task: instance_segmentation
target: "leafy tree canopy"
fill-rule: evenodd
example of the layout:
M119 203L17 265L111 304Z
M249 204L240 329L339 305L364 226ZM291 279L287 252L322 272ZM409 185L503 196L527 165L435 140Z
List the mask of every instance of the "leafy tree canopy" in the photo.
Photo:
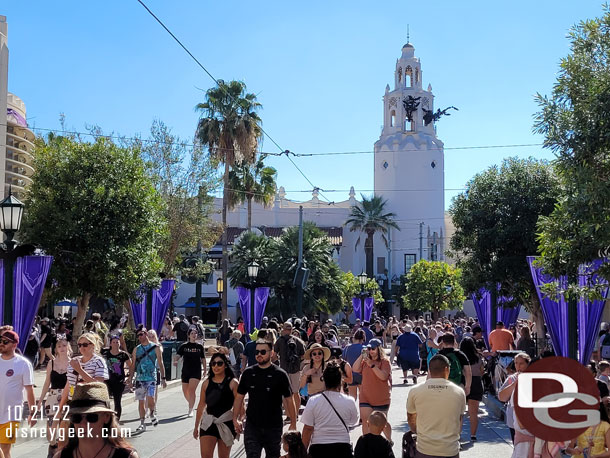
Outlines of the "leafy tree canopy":
M405 288L405 292L401 299L403 307L410 310L423 312L430 311L437 313L441 310L450 310L461 309L465 298L464 291L461 285L461 270L441 261L433 261L421 260L412 266L408 273L402 277Z
M454 199L449 210L456 230L450 242L452 254L463 274L462 283L467 293L477 292L481 287L489 288L497 283L501 284L500 296L514 297L514 303L519 302L530 308L538 306L526 256L537 254L536 224L540 215L547 215L552 212L559 192L557 181L552 169L547 163L529 159L508 158L499 166L493 166L473 178L467 185L467 190Z
M545 96L537 95L540 110L536 116L535 131L545 135L544 145L556 154L555 164L562 184L562 194L556 207L549 216L541 218L539 225L541 261L547 273L557 276L577 272L578 265L602 257L610 257L610 141L610 126L608 122L610 110L610 8L605 4L603 17L584 21L573 27L570 34L571 48L569 55L561 60L559 73L550 98ZM610 263L606 263L598 273L610 280Z

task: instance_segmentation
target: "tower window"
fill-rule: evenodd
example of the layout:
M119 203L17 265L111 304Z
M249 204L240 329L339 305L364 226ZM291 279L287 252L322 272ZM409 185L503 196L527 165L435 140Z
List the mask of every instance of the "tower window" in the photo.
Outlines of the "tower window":
M398 82L401 83L402 79L402 67L399 67L398 72Z
M390 114L390 126L393 127L395 126L396 117L396 113L395 110L392 110Z
M411 66L407 66L405 70L405 86L408 87L413 87L413 71Z

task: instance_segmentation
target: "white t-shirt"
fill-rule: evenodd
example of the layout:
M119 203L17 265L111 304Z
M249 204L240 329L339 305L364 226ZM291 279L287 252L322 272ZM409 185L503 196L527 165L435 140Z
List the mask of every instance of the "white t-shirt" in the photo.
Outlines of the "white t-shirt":
M76 357L84 371L92 377L94 378L101 377L106 381L109 377L108 369L105 360L101 356L94 354L92 358L86 362L82 362L82 356ZM70 366L69 365L67 373L67 379L70 385L69 397L71 398L74 388L77 383L83 383L83 379L77 371Z
M462 388L443 378L430 378L423 384L412 387L408 395L407 410L409 414L417 414L416 420L417 428L417 450L421 453L434 456L453 456L459 454L460 442L460 417L464 412L466 405L466 396Z
M350 443L350 437L348 432L339 418L322 394L318 394L311 397L308 401L301 418L301 422L305 425L314 427L311 444ZM348 427L356 425L358 421L358 410L355 400L351 397L335 391L323 391Z
M0 357L0 425L12 421L19 421L25 418L25 414L20 414L19 410L23 404L23 395L24 387L33 385L33 369L31 363L21 355L15 354L13 358L6 360Z
M514 400L513 398L514 394L514 390L509 400L506 407L506 423L509 428L515 428L514 423ZM504 382L499 391L501 391L516 382L518 374L510 374Z

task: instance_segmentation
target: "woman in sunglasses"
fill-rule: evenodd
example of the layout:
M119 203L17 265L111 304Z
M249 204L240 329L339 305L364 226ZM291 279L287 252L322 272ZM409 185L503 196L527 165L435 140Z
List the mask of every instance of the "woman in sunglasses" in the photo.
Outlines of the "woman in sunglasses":
M202 385L193 434L193 438L200 440L200 452L202 458L212 458L217 444L218 444L218 458L229 458L232 445L236 434L233 422L233 413L232 409L237 390L238 384L234 376L229 360L225 354L220 352L214 352L211 358L208 376Z
M110 398L105 384L97 381L79 384L75 389L70 405L69 416L70 421L69 426L74 432L71 436L67 444L54 458L79 458L83 457L110 458L138 458L138 454L121 435L117 420L110 406Z
M323 377L324 368L324 364L330 357L331 352L329 348L325 347L318 343L314 343L304 354L304 360L310 360L309 364L304 367L301 373L300 382L300 389L304 388L307 384L307 395L310 396L323 392L325 388Z

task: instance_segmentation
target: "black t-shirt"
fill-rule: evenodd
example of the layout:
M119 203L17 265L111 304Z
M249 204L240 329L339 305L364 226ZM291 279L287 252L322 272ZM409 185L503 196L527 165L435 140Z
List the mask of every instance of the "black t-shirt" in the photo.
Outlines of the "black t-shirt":
M282 416L282 398L286 398L292 395L289 378L286 372L272 363L268 368L262 369L257 365L246 368L240 379L238 389L238 393L244 395L249 394L249 400L246 413L248 421L259 428L272 427L281 427L283 423Z
M47 348L52 346L53 339L54 337L54 333L51 327L47 325L42 324L41 327L41 336L42 336L46 334L45 338L42 340L40 345L44 348Z
M456 357L462 367L461 385L465 385L464 366L470 366L470 363L466 355L461 351L454 348L444 348L439 351L439 354L443 355L449 358L451 363L451 359L448 355L452 352Z
M487 349L484 339L480 338L482 339L476 339L474 340L475 344L475 347L477 350L486 351Z
M173 330L176 335L176 340L179 341L188 341L188 334L189 326L186 322L182 321L180 321L174 325Z
M372 457L379 458L395 458L390 442L382 436L369 433L360 437L357 442L354 451L354 458L368 458Z
M110 350L110 348L103 348L101 353L105 360L106 358L110 381L124 381L126 376L124 363L130 359L129 354L124 351L120 350L118 355L113 355Z
M196 343L188 342L183 344L178 348L177 353L178 355L183 357L183 371L201 370L201 360L205 358L205 350L202 344Z

